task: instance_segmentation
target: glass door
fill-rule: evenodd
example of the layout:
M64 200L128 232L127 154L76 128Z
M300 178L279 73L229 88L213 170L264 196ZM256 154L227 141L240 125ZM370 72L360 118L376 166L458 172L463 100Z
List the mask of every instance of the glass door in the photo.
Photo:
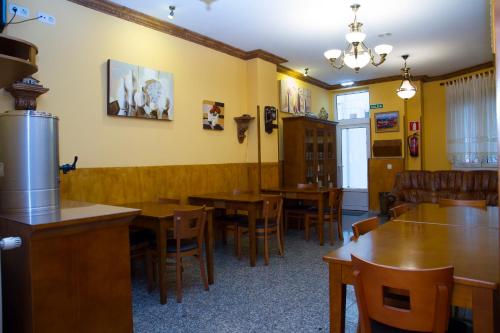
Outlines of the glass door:
M370 145L369 142L369 124L353 124L351 125L341 125L339 128L339 174L338 185L344 189L343 208L350 210L359 210L368 211L368 162Z

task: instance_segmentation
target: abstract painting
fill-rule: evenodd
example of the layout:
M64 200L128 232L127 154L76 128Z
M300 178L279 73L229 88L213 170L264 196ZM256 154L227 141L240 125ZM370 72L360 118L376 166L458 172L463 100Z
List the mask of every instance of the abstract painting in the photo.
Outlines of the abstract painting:
M298 115L311 114L311 93L310 89L303 88L296 85L295 81L291 80L281 80L280 83L281 92L280 95L281 104L280 111L294 114Z
M203 129L214 130L224 130L224 103L204 100L203 103Z
M108 60L108 100L107 115L117 116L164 120L173 120L174 111L173 92L173 74L113 60Z

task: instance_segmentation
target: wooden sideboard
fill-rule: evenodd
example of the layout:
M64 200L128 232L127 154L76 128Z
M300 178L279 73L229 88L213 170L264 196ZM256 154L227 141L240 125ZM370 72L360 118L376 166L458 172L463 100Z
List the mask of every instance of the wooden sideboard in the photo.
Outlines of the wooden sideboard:
M337 157L336 122L307 117L288 117L283 119L283 135L284 159L283 182L284 186L295 186L299 183L315 183L319 181L326 187L330 181L335 187L337 184Z
M3 322L5 332L83 332L132 332L131 286L128 226L130 222L141 210L136 209L69 201L63 201L61 208L46 214L36 215L22 215L0 214L0 237L13 236L21 236L23 244L20 248L2 252L2 280L4 317Z

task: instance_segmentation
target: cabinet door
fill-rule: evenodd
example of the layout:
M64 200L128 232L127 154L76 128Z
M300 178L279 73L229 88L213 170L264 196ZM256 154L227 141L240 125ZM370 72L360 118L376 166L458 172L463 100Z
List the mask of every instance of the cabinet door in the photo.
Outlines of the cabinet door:
M314 129L306 127L305 130L305 150L304 148L305 154L305 183L311 183L315 181L315 162L316 156L315 137L315 133Z
M335 127L334 127L326 132L326 136L325 153L326 157L325 166L326 164L325 175L326 179L325 182L325 186L327 186L331 183L334 188L336 185L336 170L337 166L336 153L336 138Z
M318 128L316 131L316 149L317 153L316 176L316 181L321 183L321 185L324 185L326 180L326 175L325 171L326 163L325 164L326 158L326 130L322 128Z

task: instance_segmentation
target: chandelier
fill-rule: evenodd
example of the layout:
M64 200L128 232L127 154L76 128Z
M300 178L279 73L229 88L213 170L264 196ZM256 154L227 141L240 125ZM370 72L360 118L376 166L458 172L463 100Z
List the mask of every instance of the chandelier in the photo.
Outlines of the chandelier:
M361 31L362 23L357 21L357 12L360 7L360 4L352 4L351 8L354 14L354 22L348 25L350 30L346 35L347 46L343 51L339 49L332 49L324 52L324 55L329 61L332 66L337 69L341 69L345 65L355 70L356 74L362 68L371 62L374 66L378 66L384 62L387 55L391 52L393 48L391 45L385 44L377 45L374 49L375 53L379 55L379 60L375 62L375 56L372 51L363 42L367 35Z
M407 55L403 55L402 57L404 60L404 68L401 69L403 76L402 82L400 87L396 90L398 96L401 98L406 100L411 98L415 95L417 90L415 86L412 84L411 79L410 69L407 65L406 61L409 56Z

